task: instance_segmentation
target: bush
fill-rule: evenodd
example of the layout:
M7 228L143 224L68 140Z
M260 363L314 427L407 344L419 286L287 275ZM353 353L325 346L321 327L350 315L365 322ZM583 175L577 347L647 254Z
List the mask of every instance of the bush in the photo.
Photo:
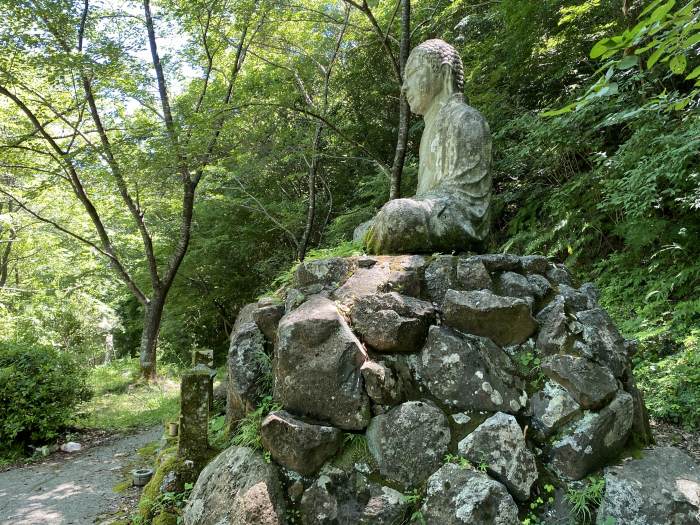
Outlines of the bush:
M75 408L80 402L89 398L90 393L86 383L86 371L80 368L72 357L53 348L37 345L24 345L13 343L0 342L0 428L0 450L18 446L24 447L31 443L41 443L51 439L72 420Z

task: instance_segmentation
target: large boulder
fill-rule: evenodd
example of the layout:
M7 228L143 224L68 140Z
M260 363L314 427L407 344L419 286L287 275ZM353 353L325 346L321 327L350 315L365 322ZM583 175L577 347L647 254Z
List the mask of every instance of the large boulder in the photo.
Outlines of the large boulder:
M527 394L519 387L517 379L513 374L512 364L507 354L489 339L460 333L443 327L432 326L425 345L416 363L416 369L419 380L431 394L453 410L500 411L516 413L527 404Z
M438 408L428 401L410 401L393 408L387 413L373 418L367 431L367 440L370 452L375 460L381 475L407 488L421 483L442 464L443 458L447 452L450 441L450 430L446 415Z
M263 386L272 373L270 359L266 353L266 342L263 334L253 321L238 324L237 328L232 332L227 362L228 379L227 384L227 422L232 425L239 421L249 412L255 409L264 394ZM251 316L255 309L250 309Z
M617 378L622 377L627 366L628 358L625 340L614 325L612 320L606 312L598 307L576 313L576 319L582 324L582 339L597 362L601 363L610 369Z
M513 499L504 486L484 473L462 468L454 464L448 463L443 466L428 479L425 501L420 509L426 524L436 525L518 525L518 509Z
M573 398L566 389L552 381L548 381L541 390L534 394L530 400L530 407L532 418L532 426L539 438L542 439L549 437L566 424L581 413L581 407Z
M356 260L352 258L331 257L331 258L311 260L300 263L295 272L293 282L295 288L304 290L308 290L312 293L324 289L334 289L343 284L349 277L356 267Z
M458 444L459 454L467 458L474 464L485 463L488 472L494 477L503 483L516 498L522 501L529 499L531 487L537 479L538 475L534 456L527 447L522 430L513 416L500 412L485 421Z
M231 447L220 454L207 465L200 475L191 493L183 514L184 525L282 525L285 521L285 502L282 487L276 465L266 463L260 454L247 447Z
M444 297L443 307L444 321L446 325L471 334L490 338L497 344L501 346L508 346L522 343L534 333L537 327L536 321L532 318L529 304L524 299L496 295L487 290L463 292L454 290L448 290Z
M631 395L621 390L610 404L598 412L587 411L581 419L572 423L561 432L561 437L551 445L549 462L552 468L561 478L575 480L581 479L591 472L600 467L619 453L629 437L633 419L633 400Z
M342 433L339 429L332 427L307 423L294 417L286 411L278 411L269 414L262 422L261 429L262 444L270 453L272 458L280 464L301 474L307 476L314 474L323 464L326 460L334 456L341 447L343 438Z
M361 368L367 357L364 349L331 300L320 296L313 296L298 308L284 316L280 322L274 359L274 397L286 410L329 423L333 426L349 430L362 430L369 424L370 412L369 399L363 387Z
M618 385L616 379L608 368L598 365L584 358L567 355L554 355L546 358L542 361L541 368L546 375L565 387L579 404L585 409L596 409L602 407L613 398L618 389Z
M269 342L275 342L277 327L281 318L285 312L285 305L276 302L268 301L261 301L258 306L253 312L253 320L265 336Z
M366 361L362 368L362 374L365 381L365 388L370 398L376 403L380 405L393 405L397 404L402 400L404 389L401 377L393 369L378 361Z
M325 467L316 481L304 492L300 505L302 524L307 525L394 525L400 522L406 512L408 505L401 493L393 489L368 481L366 477L355 471L347 471L334 467Z
M609 467L605 471L605 494L598 511L596 524L603 525L610 523L611 517L616 524L632 525L696 525L700 523L700 467L690 456L671 446L644 451L643 458L629 461L620 466Z
M424 342L429 326L435 321L435 310L431 303L393 292L366 296L356 301L350 312L353 328L361 337L363 341L377 351L396 352L414 352L420 349Z

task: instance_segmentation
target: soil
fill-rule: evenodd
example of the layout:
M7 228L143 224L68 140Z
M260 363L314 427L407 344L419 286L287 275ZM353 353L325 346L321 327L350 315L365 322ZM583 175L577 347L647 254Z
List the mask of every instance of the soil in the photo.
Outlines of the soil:
M126 434L111 435L99 434L87 436L81 451L73 453L57 452L40 463L0 472L0 525L78 525L115 523L118 516L128 516L138 500L141 489L127 486L128 472L135 467L148 467L137 453L140 448L159 440L162 434L162 427ZM114 491L121 483L123 491Z

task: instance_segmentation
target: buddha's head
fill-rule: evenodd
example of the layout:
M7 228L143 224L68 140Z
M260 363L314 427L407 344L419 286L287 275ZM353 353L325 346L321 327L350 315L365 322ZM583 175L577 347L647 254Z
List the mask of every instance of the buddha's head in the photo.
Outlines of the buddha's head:
M443 92L447 95L462 92L464 79L463 66L461 59L455 48L442 40L432 39L424 42L413 49L407 61L402 89L405 94L412 112L420 115L424 115L435 98Z

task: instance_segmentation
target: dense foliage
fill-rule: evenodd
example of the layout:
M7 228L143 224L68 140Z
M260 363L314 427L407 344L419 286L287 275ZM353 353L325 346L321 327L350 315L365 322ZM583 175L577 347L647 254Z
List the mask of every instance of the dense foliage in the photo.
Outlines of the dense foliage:
M23 452L22 448L29 443L43 444L52 438L72 420L76 406L90 396L86 381L87 369L79 366L73 356L48 347L19 345L13 346L0 342L0 403L3 408L0 412L0 453L7 453L12 451Z
M699 358L700 286L700 121L698 117L698 5L697 1L543 0L484 2L480 0L413 0L411 45L435 36L455 43L465 63L467 100L488 118L494 138L494 169L497 197L492 250L544 254L573 268L579 278L597 283L603 302L628 337L641 340L635 362L652 414L697 427L700 379L695 372ZM355 226L370 217L387 199L398 124L398 90L386 44L397 55L399 33L398 1L382 0L368 4L385 37L381 39L366 14L341 1L307 0L289 4L270 0L239 3L167 0L152 6L177 131L188 140L183 154L197 167L220 115L226 116L197 190L189 249L168 294L159 340L159 359L185 365L192 347L213 347L219 363L226 357L226 337L239 307L268 290L275 276L293 264L309 223L310 169L315 168L315 209L307 247L328 249L348 242ZM45 0L40 11L12 0L0 0L4 22L0 36L6 51L0 61L0 83L21 94L68 147L84 174L84 183L106 223L117 253L138 285L147 286L149 272L139 232L118 196L119 188L100 155L77 75L81 67L88 71L124 181L144 215L159 263L175 249L182 208L172 145L164 131L143 16L139 4L90 5L82 59L53 45L47 19L60 26L59 34L74 41L80 29L83 1ZM136 355L141 341L144 308L95 249L25 212L8 196L0 212L0 241L12 246L5 278L0 280L0 340L13 341L30 332L61 352L80 355L86 364L103 359L106 334L114 334L118 355ZM0 174L4 188L31 209L76 234L97 240L84 210L79 207L61 169L45 152L30 124L5 97L0 97ZM411 119L402 194L413 193L421 120ZM234 84L225 77L241 41L248 45ZM221 102L228 86L234 86L230 102ZM70 120L62 123L53 108Z

